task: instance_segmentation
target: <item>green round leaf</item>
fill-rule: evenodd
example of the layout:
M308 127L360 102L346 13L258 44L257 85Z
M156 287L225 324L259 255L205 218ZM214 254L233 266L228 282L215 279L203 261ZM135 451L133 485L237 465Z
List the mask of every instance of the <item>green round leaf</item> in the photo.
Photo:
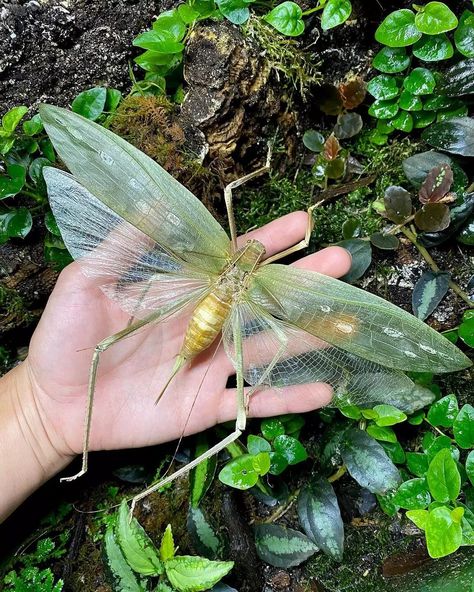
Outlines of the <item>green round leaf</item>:
M457 18L447 5L441 2L433 1L421 8L415 17L415 24L418 30L428 35L436 35L456 28L458 24Z
M30 211L25 207L21 207L10 211L4 214L0 214L0 244L11 238L25 238L31 230L33 222Z
M422 530L425 530L428 520L429 516L429 512L426 510L411 510L406 513L406 515L416 526Z
M352 6L350 0L328 0L324 7L321 19L321 25L323 30L328 30L344 23L349 17L352 11Z
M448 206L443 203L427 203L415 213L415 225L421 230L429 232L437 232L446 229L450 223L450 211Z
M405 90L401 94L399 100L399 104L401 109L408 111L420 111L423 109L423 105L421 99Z
M261 432L266 439L271 441L278 436L285 434L285 428L280 418L275 417L262 420L260 427Z
M278 475L282 473L288 466L288 462L286 458L282 455L278 453L274 452L270 452L269 457L270 455L270 466L269 473L273 475Z
M394 443L381 440L380 443L386 453L392 462L396 464L404 464L406 461L406 456L404 451L401 445L397 442Z
M276 30L285 35L290 36L298 36L303 33L305 26L302 17L302 11L299 5L294 2L288 0L277 6L266 15L264 16L264 20L273 26Z
M262 452L271 452L271 445L266 439L250 434L247 439L247 447L249 454L256 455Z
M414 124L412 115L406 111L400 111L390 122L393 127L398 130L403 131L407 133L411 132Z
M396 79L395 77L385 74L381 74L371 79L368 84L367 87L368 92L376 99L381 100L389 100L399 95L399 90Z
M449 449L443 447L436 455L430 463L426 477L431 494L436 501L443 503L456 500L460 492L461 480L460 474L456 462L452 457Z
M433 93L436 86L436 81L432 72L425 68L414 68L404 80L404 88L413 95L424 95Z
M107 95L107 89L103 87L95 87L82 92L73 100L71 107L74 112L79 114L88 119L95 121L102 113L104 109Z
M122 92L117 89L112 88L108 87L107 89L106 100L104 110L109 113L114 112L117 108L122 98Z
M273 445L275 451L285 457L288 462L288 464L293 465L303 461L307 459L307 453L304 447L297 439L287 435L280 435L275 438Z
M382 233L384 232L375 232L370 237L370 242L376 247L382 250L394 250L398 249L399 245L399 241L397 237L393 235Z
M245 490L255 486L258 481L259 475L255 469L254 464L254 457L249 454L244 454L228 462L222 469L219 474L219 479L222 483L241 490Z
M458 26L454 34L454 39L456 47L461 54L467 57L474 57L474 12L466 9L461 15Z
M344 239L348 239L355 238L359 236L361 231L360 221L356 218L349 218L343 222L341 229Z
M421 60L429 62L434 62L449 59L454 56L454 49L452 44L448 37L444 33L439 35L424 36L413 46L413 55Z
M376 30L375 37L378 42L391 47L403 47L411 45L420 39L422 34L415 24L415 15L413 11L408 9L403 9L392 12L388 15Z
M0 175L0 200L17 195L22 189L26 181L26 171L24 167L20 165L13 164L11 165L7 165L7 174Z
M456 396L453 393L440 399L431 406L428 412L428 421L435 426L452 427L459 410Z
M412 115L415 129L421 129L426 127L430 125L435 121L436 115L434 112L414 112Z
M363 126L363 121L362 117L357 113L352 112L348 113L340 114L337 119L337 122L334 128L334 132L335 136L339 139L346 139L350 138L354 136L360 132Z
M369 110L369 114L374 117L381 119L390 119L396 116L399 110L398 99L393 99L388 101L377 100L370 106Z
M432 558L439 558L450 554L456 551L460 546L462 542L462 529L460 524L454 521L448 508L443 506L434 509L430 512L426 523L425 530L428 552Z
M390 186L385 191L384 198L385 214L388 219L396 224L400 224L406 220L411 215L413 207L412 204L412 195L402 187L398 186Z
M404 47L383 47L376 55L373 60L373 67L378 70L384 73L398 73L404 71L410 64L411 60Z
M456 442L460 447L465 449L474 448L474 407L469 404L465 404L459 412L454 421L453 428L454 435Z
M253 468L258 475L262 476L269 472L271 466L271 462L269 452L259 452L253 456Z
M423 478L415 478L404 482L400 485L394 498L394 502L399 506L407 510L417 510L426 508L431 503L431 496L428 490L426 480Z
M305 147L314 152L318 153L322 151L324 147L325 140L323 135L316 131L311 129L306 131L303 136L303 143Z

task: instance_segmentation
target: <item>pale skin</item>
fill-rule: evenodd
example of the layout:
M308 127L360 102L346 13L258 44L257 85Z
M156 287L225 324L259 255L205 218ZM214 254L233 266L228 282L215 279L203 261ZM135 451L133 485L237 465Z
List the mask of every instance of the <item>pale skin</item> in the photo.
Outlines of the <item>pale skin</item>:
M2 488L0 499L0 519L4 519L32 492L64 468L82 451L83 421L91 354L96 343L124 328L130 316L107 298L93 281L82 274L76 262L62 272L31 341L28 358L0 380L0 481ZM182 344L185 323L178 319L172 319L139 332L108 349L101 359L97 384L90 443L90 450L120 449L153 445L195 433L236 417L235 389L226 389L227 378L235 373L223 350L213 346L184 369L155 407L153 403L171 368ZM262 390L251 396L249 407L249 417L262 417L295 412L304 412L323 406L331 400L332 390L327 384L318 384L287 387L284 392ZM294 212L244 237L257 239L265 245L269 257L294 245L304 237L308 226L306 212ZM331 247L299 260L296 265L338 278L350 269L351 258L348 252L338 247ZM187 419L201 380L202 386L193 411ZM203 377L211 361L210 371Z

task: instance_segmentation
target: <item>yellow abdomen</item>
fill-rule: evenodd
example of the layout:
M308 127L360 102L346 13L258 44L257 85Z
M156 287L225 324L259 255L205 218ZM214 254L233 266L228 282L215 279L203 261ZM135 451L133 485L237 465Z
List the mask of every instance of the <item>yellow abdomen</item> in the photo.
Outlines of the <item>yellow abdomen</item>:
M187 360L191 359L209 347L217 337L229 313L231 306L231 294L211 292L198 304L188 325L185 336L181 354Z

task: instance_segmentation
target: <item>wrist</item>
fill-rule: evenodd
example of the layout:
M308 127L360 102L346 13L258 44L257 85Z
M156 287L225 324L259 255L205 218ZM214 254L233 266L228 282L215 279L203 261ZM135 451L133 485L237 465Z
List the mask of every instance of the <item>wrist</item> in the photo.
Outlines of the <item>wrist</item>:
M71 461L73 457L62 454L56 443L56 433L48 423L46 415L42 412L39 400L31 379L28 361L25 361L0 379L0 481L4 490L0 502L0 517L8 514L37 488L62 469Z

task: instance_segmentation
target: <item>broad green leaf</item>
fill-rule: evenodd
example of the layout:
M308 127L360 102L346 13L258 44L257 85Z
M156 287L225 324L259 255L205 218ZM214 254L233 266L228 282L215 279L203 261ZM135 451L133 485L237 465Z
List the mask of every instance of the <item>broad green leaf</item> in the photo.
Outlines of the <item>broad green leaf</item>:
M438 507L429 512L429 515L426 523L425 532L429 555L433 558L439 558L450 554L456 551L462 543L462 528L460 524L454 521L449 509L445 507Z
M318 547L310 539L300 532L274 524L257 524L255 527L255 534L257 553L262 560L271 565L285 569L299 565L312 555L318 551Z
M106 98L104 109L107 113L111 113L116 110L122 98L122 92L117 89L112 88L108 87L107 89Z
M467 455L465 466L467 475L472 484L474 485L474 451L472 451Z
M369 435L375 439L381 441L396 443L397 439L396 435L392 428L378 425L374 424L369 424L366 430Z
M405 89L413 95L427 95L433 93L436 86L436 81L432 72L428 69L419 67L412 70L408 76L404 80L403 84Z
M463 539L462 541L462 545L474 545L474 512L464 504L460 504L456 510L463 510L463 513L461 517L461 523Z
M458 23L457 18L447 5L442 2L432 1L418 9L419 11L415 17L415 24L418 30L427 35L436 35L456 28Z
M54 235L60 237L61 235L55 219L54 216L51 211L48 211L45 215L44 222L45 220L45 225L48 231L52 233Z
M415 284L412 295L412 305L415 316L422 320L428 318L437 307L447 293L449 286L450 274L442 272L425 271Z
M32 228L33 220L30 211L25 207L21 207L17 209L13 209L4 214L0 214L0 245L5 242L10 238L25 238Z
M384 494L376 494L376 497L383 512L389 516L392 517L396 515L400 508L397 504L393 501L396 493L396 491L391 491Z
M40 191L41 192L46 192L46 187L45 182L43 176L43 168L46 166L51 166L51 162L46 158L42 157L34 158L29 166L28 173L31 179Z
M21 120L28 111L28 108L25 106L18 106L11 109L3 115L2 120L2 125L3 131L8 135L12 135Z
M17 195L22 189L26 181L26 169L20 165L12 164L7 166L7 174L0 175L0 200Z
M413 11L408 9L402 9L390 13L379 26L376 31L375 37L378 42L391 47L403 47L411 45L420 39L422 34L415 25L415 15Z
M455 461L452 457L449 449L442 449L436 455L430 463L426 476L430 492L435 500L442 503L456 500L460 492L461 480L460 474Z
M388 426L396 424L404 421L408 418L404 413L395 407L391 405L385 404L380 405L373 406L373 411L375 411L377 415L374 421L379 426Z
M191 505L195 507L199 505L200 502L208 490L214 478L217 464L217 457L214 455L198 464L195 468L190 471ZM194 454L194 459L206 452L209 448L208 442L206 437L203 433L197 436L196 447Z
M118 544L115 539L113 531L113 527L109 527L106 532L105 537L105 549L107 566L112 576L114 584L114 590L119 590L122 592L144 592L144 588L140 584L126 560Z
M375 56L372 64L374 68L384 73L390 74L391 73L398 73L404 71L410 64L411 59L404 47L383 47Z
M421 453L411 452L407 452L406 457L407 467L409 471L418 477L424 477L428 471L429 463L429 458L427 454Z
M266 439L250 434L247 439L247 447L249 454L256 455L261 452L271 452L271 445Z
M454 49L452 44L448 37L444 33L437 35L425 35L413 46L413 55L419 59L429 62L434 62L452 58L454 54Z
M270 470L271 466L270 454L267 452L261 452L253 455L253 467L256 472L259 476L263 476Z
M384 450L387 454L391 461L396 464L404 464L406 461L406 456L402 446L399 442L388 442L381 439L380 443Z
M474 448L474 407L469 404L464 404L454 420L453 431L456 442L460 447L465 449Z
M457 399L453 393L440 399L431 406L428 412L428 419L431 424L435 426L452 427L454 421L458 413L459 409Z
M304 447L297 439L287 435L281 435L276 437L273 443L274 451L286 458L288 464L293 465L303 461L307 459L307 453Z
M107 89L104 87L95 87L80 93L73 101L71 106L73 111L90 120L94 121L101 115L104 110L107 94Z
M420 97L416 96L405 90L401 94L399 100L399 105L401 109L408 111L420 111L424 108Z
M464 313L462 322L458 330L458 335L469 347L474 348L474 317L469 315L469 311L467 311Z
M23 132L28 136L33 136L37 134L43 130L43 126L40 115L36 114L29 120L24 122L22 128L23 126Z
M280 418L268 418L261 421L260 429L263 435L266 439L271 441L278 436L285 434L285 428Z
M298 516L301 524L308 537L324 552L338 561L342 560L344 540L344 528L336 496L331 485L325 478L315 479L303 487L298 498Z
M280 475L288 466L288 460L284 456L279 453L274 452L270 452L269 457L270 455L270 466L269 473L273 475Z
M173 558L175 554L175 548L173 535L172 531L171 524L168 524L162 537L160 548L160 557L163 562L165 562Z
M192 539L193 546L197 552L203 555L209 559L213 559L217 558L222 549L222 544L220 540L209 522L206 518L201 509L190 506L188 512L187 527Z
M217 4L221 13L231 22L236 25L240 25L246 22L250 16L250 12L248 6L249 2L246 0L216 0L216 4Z
M433 436L433 438L425 449L428 456L431 462L438 452L443 449L447 449L451 450L451 456L453 456L452 449L451 438L445 435L440 436Z
M138 35L133 41L133 45L145 49L154 51L158 53L167 54L178 54L182 52L184 48L183 43L176 41L171 34L162 31L150 30Z
M449 152L466 156L474 156L474 118L466 117L460 117L434 124L425 130L422 135L423 140L435 148Z
M420 509L422 510L411 510L406 512L406 516L420 529L425 530L426 528L429 517L429 512L426 510Z
M199 556L176 556L165 563L165 569L167 577L174 588L180 592L201 592L209 589L232 570L234 562L213 561L200 557Z
M328 30L344 23L349 17L352 11L352 6L350 0L328 0L325 5L323 11L321 18L321 25L323 30Z
M395 129L409 133L412 131L414 124L413 118L411 114L405 111L400 111L390 122Z
M132 569L138 573L145 575L161 575L163 572L163 565L159 557L159 552L147 534L135 518L129 519L129 511L125 499L120 506L116 531L118 541L128 563Z
M348 250L351 254L352 258L351 270L344 276L340 279L348 283L351 283L362 277L369 267L372 260L372 249L370 243L361 239L351 239L342 241L336 244Z
M294 37L302 34L305 27L302 17L302 11L298 4L288 0L274 7L268 14L264 16L264 20L273 26L276 30L285 35Z
M395 77L385 74L381 74L376 76L370 80L367 86L367 90L376 100L388 100L392 99L398 95L400 91L397 85L397 81Z
M382 119L389 119L395 117L399 110L398 99L393 99L387 101L377 100L370 106L369 110L369 114L374 117Z
M382 446L365 432L357 429L352 429L346 432L342 447L341 452L344 463L352 477L363 487L374 493L383 493L397 487L401 480L400 475L396 467L388 457Z
M472 58L474 57L474 37L473 33L474 29L474 11L466 10L460 15L459 24L454 34L454 39L457 50L464 56Z
M186 33L187 28L177 10L168 10L160 14L153 24L153 30L163 33L164 36L171 35L174 41L178 42L182 41Z
M398 489L393 501L402 508L409 510L417 510L424 509L431 503L431 498L425 478L415 478L402 483Z
M249 489L258 483L259 476L254 466L254 457L249 454L244 454L228 462L221 470L219 474L219 480L223 483L237 489L244 490Z

